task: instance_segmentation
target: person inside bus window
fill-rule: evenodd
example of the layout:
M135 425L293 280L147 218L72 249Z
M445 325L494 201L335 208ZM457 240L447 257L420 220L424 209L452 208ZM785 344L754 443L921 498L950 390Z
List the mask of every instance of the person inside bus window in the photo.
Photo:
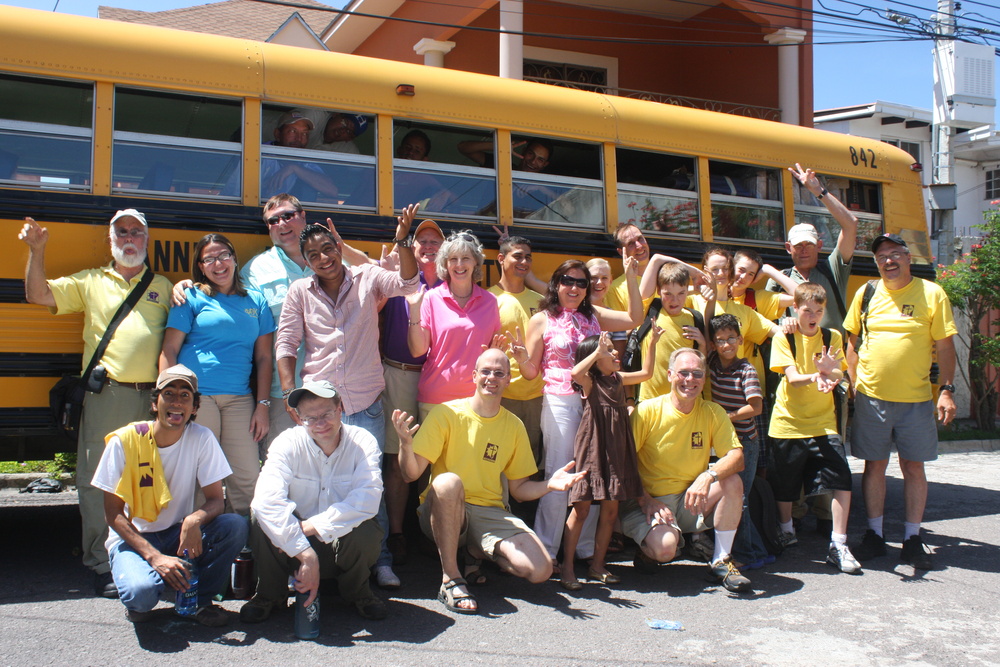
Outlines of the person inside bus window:
M360 152L354 141L359 136L363 134L367 129L369 122L367 116L336 112L329 115L327 119L321 136L312 136L309 142L309 148L337 152L359 154Z
M411 202L419 202L421 210L444 211L454 197L435 177L429 174L410 171L397 170L394 174L394 207L401 208ZM395 151L395 157L399 159L419 161L428 161L431 148L431 141L427 134L421 130L413 129L405 135Z
M337 187L318 165L298 161L279 159L271 157L261 157L261 197L269 197L281 193L291 194L304 201L317 201L320 197L331 198L336 197L338 193ZM314 122L303 110L294 109L283 114L279 119L274 134L274 140L263 145L269 145L303 149L307 147L311 131L314 129ZM240 194L241 172L237 169L233 173L220 194L232 196Z
M515 170L536 173L545 171L549 165L554 153L554 147L552 143L545 139L534 138L529 140L520 140L512 143L512 154L521 161L514 167ZM467 140L459 143L458 150L465 156L482 167L491 168L495 167L494 145L492 140Z

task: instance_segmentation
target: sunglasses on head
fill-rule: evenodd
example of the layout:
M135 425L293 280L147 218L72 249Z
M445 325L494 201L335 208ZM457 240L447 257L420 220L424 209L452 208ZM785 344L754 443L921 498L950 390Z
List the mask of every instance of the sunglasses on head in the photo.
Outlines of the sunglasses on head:
M565 286L570 287L574 286L581 289L585 289L589 284L589 280L585 278L575 278L569 275L562 275L559 280L559 284Z

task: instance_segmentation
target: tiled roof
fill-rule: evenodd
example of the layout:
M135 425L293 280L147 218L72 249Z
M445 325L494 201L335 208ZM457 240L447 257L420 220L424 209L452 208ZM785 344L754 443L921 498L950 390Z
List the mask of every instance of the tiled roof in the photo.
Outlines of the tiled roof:
M154 12L124 9L100 5L97 17L104 19L145 24L163 27L263 41L268 38L296 11L317 35L321 34L331 22L337 18L338 14L325 11L305 9L251 0L224 0L224 1L184 8ZM333 9L328 5L313 0L296 0L297 4Z

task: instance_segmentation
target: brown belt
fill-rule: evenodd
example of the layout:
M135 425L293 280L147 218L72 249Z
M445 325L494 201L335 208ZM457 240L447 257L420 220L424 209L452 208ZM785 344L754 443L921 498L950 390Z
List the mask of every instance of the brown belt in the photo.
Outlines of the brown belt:
M420 372L422 369L422 364L408 364L395 361L388 358L383 358L383 361L387 364L395 368L405 371Z
M122 382L115 380L109 378L108 383L112 385L130 388L140 391L152 390L155 386L155 382Z

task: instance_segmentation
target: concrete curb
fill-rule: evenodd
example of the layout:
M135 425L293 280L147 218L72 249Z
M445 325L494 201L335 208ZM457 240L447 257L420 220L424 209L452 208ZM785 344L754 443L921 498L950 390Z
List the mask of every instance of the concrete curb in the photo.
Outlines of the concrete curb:
M47 473L36 472L32 473L20 473L0 474L0 489L23 489L34 480L49 477ZM64 491L70 490L70 487L75 487L75 474L63 473L60 477L60 481L63 483Z

